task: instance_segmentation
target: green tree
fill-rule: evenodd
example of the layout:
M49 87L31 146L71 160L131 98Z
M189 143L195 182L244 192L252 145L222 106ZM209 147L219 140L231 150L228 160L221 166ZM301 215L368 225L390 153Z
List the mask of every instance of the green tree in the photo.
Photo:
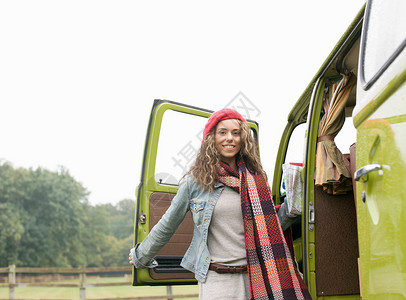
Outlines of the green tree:
M83 247L80 241L80 231L83 226L83 221L84 215L83 204L87 202L87 192L84 187L73 178L66 169L62 168L57 172L52 172L39 168L34 171L31 170L32 179L31 183L29 200L24 203L24 207L30 216L21 244L23 246L20 255L28 265L45 266L79 266L86 263L83 253Z
M2 163L0 167L0 201L8 213L8 217L0 220L2 227L12 222L16 232L8 234L7 244L1 239L0 249L7 249L8 257L6 262L3 258L1 264L8 264L12 258L13 262L26 266L78 266L86 263L86 258L83 254L83 247L80 237L80 231L83 226L84 212L83 205L87 203L87 190L72 177L66 169L60 168L56 173L38 167L36 170L19 168L15 170L9 163ZM14 237L14 243L10 243L10 236ZM13 258L12 253L16 253Z
M118 239L124 239L133 233L134 225L135 201L130 199L125 199L118 202L118 204L114 207L115 209L111 214L111 234L115 236Z
M68 267L87 266L91 267L110 266L126 266L128 250L132 247L132 243L135 201L128 199L121 200L117 205L105 204L93 206L88 203L87 197L88 193L84 187L73 178L65 168L61 167L58 171L54 172L40 168L35 169L15 168L9 163L0 163L0 266L15 264L22 266L41 267Z
M7 266L11 264L17 264L17 250L19 246L24 229L19 212L17 207L11 203L0 203L0 266Z
M128 252L132 245L132 241L135 203L133 200L126 199L120 201L117 205L107 204L101 204L88 207L86 231L93 238L89 238L84 241L88 258L88 266L125 266L129 263L126 254L128 257Z
M104 255L104 250L109 248L108 234L110 221L109 220L108 214L105 209L104 205L90 206L92 205L86 205L84 208L86 212L84 220L84 224L83 229L81 232L81 240L84 248L83 252L86 258L86 265L90 267L96 267L105 266Z
M104 262L105 266L128 266L128 255L129 251L132 247L133 241L133 236L131 235L124 239L117 240L114 236L108 236L109 242L109 247L105 251L104 257Z
M23 208L23 203L26 196L24 189L24 183L29 179L29 172L26 170L21 168L15 171L11 164L0 162L0 266L5 266L19 263L17 251L18 251L24 230L23 219L27 216Z

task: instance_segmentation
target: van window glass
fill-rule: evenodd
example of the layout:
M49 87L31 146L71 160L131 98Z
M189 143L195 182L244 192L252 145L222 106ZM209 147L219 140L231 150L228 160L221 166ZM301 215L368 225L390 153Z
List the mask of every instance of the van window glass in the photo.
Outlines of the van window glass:
M285 158L284 163L304 163L304 152L306 140L306 135L307 123L303 123L296 126L293 131L288 142L288 146ZM286 187L284 184L283 177L282 177L280 189L280 195L282 196L286 194Z
M304 156L304 152L307 124L303 123L297 126L296 126L292 133L288 143L288 146L285 158L285 163L303 163Z
M204 126L207 122L207 118L197 116L171 110L167 110L164 114L162 121L158 147L155 171L155 181L162 184L178 185L179 181L188 170L194 161L201 144L202 134Z
M352 117L347 117L342 128L337 135L334 140L338 149L344 154L346 154L350 153L349 149L352 144L356 142L356 130L353 124L353 122Z
M390 58L395 54L406 38L406 19L404 16L406 9L406 1L402 0L393 0L389 1L385 0L373 0L370 4L369 16L364 29L366 30L365 44L361 47L364 47L364 53L362 66L365 82L369 82L379 71L386 64L391 62Z

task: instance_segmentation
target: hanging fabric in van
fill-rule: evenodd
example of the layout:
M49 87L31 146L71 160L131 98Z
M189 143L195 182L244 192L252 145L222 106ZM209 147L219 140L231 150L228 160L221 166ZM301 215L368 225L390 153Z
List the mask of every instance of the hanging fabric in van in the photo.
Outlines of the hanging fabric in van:
M351 91L356 84L356 77L351 72L350 75L344 75L340 81L332 85L323 100L323 107L325 114L320 120L317 144L316 159L315 181L317 186L323 186L323 190L330 194L342 194L352 190L352 184L349 163L343 156L341 152L337 147L334 141L335 137L341 129L345 121L345 109L346 103Z

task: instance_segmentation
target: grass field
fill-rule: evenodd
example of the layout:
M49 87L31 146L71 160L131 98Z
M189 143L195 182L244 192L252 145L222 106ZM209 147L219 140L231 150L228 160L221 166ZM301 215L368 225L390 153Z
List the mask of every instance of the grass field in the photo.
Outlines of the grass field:
M129 281L123 277L93 278L89 276L86 280L87 284L126 282L129 285L98 287L90 287L86 288L86 299L106 299L157 296L166 295L166 286L150 287L151 286L140 287L133 287ZM15 299L79 299L79 287L66 287L15 287ZM198 295L198 289L197 285L190 285L188 286L173 286L172 291L173 295ZM8 299L9 295L9 291L8 287L0 287L0 299ZM78 280L70 281L60 281L57 283L78 283ZM194 297L192 298L181 298L186 299L195 300L199 297Z

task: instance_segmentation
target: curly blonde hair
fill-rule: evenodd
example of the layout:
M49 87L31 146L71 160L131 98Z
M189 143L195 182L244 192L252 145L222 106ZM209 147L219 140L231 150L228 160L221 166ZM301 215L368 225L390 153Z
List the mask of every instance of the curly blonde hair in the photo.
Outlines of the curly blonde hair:
M217 167L222 157L216 147L215 140L215 128L208 133L203 141L195 161L187 174L192 174L196 181L200 183L204 188L213 191L215 183L218 182L218 176ZM260 162L258 147L256 141L251 134L250 126L245 122L239 120L235 120L239 123L241 130L241 149L236 158L237 162L240 157L244 159L247 170L252 173L261 173L265 175L265 173Z

